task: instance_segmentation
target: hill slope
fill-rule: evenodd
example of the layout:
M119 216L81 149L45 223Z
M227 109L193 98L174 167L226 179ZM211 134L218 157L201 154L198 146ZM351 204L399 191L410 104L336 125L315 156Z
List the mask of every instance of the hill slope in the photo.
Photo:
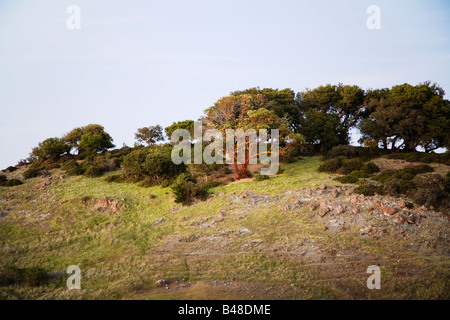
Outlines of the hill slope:
M23 185L8 188L0 187L0 276L0 299L97 299L101 298L166 299L228 299L233 298L264 299L365 299L369 298L400 299L416 298L423 299L450 298L449 220L442 213L422 207L405 208L404 199L380 196L364 197L353 194L353 186L332 181L333 175L317 172L321 157L308 157L296 163L285 165L283 174L261 182L245 181L215 188L208 200L186 207L175 204L170 189L161 187L141 188L131 184L105 182L105 178L65 177L56 169L50 177L30 179ZM48 284L37 286L4 280L9 271L33 267L42 268L51 277ZM71 265L78 265L82 271L81 290L67 290L65 269ZM370 290L366 288L367 268L370 264L381 267L381 290Z

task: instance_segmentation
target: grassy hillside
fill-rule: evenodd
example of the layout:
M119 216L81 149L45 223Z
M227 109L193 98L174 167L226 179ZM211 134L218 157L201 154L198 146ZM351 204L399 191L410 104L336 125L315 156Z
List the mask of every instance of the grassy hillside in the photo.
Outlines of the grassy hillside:
M352 192L354 186L341 184L333 180L334 175L317 172L321 157L307 157L295 163L284 165L282 174L265 181L243 181L212 189L209 199L186 207L176 204L170 188L153 187L143 188L127 183L109 183L104 180L111 172L100 178L64 177L58 169L53 171L51 177L40 177L28 180L22 186L0 187L0 270L4 280L0 282L0 299L198 299L262 298L271 299L396 299L417 298L421 299L450 298L449 221L443 213L418 206L408 209L401 204L402 199L381 196L361 197ZM19 281L13 283L5 281L5 274L32 267L41 267L50 278L49 284L35 286ZM82 271L81 290L67 290L65 282L68 276L64 272L69 265L78 265ZM382 290L369 290L366 286L368 265L379 265L382 273ZM392 215L384 212L386 207L400 210ZM20 175L20 170L12 174Z

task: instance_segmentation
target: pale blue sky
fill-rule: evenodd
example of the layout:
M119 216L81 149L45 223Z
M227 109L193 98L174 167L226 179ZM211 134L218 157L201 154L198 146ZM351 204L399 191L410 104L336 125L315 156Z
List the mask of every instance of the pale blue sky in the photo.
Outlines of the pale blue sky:
M263 1L259 0L193 1L29 0L0 0L0 169L27 157L33 146L49 137L61 136L73 128L91 123L101 123L112 136L117 146L134 144L134 134L139 127L159 124L166 126L174 121L198 118L204 109L232 91L252 87L291 88L297 92L323 84L340 82L360 85L363 89L385 87L406 82L414 84L428 80L439 83L450 95L450 1L363 1ZM373 4L381 7L381 30L370 30L366 27L367 7ZM81 9L81 30L69 30L66 26L68 5L78 5Z

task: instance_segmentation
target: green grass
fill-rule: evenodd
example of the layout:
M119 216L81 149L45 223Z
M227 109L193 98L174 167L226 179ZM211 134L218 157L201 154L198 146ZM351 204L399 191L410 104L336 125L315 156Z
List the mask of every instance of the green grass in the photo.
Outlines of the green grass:
M282 207L296 199L295 194L285 194L302 188L314 188L320 185L340 185L330 174L316 172L322 157L306 157L300 162L282 165L283 173L264 181L250 181L221 186L210 190L211 196L208 200L185 207L174 203L174 197L169 188L154 187L143 188L127 183L107 183L104 178L68 177L63 180L54 178L49 186L43 187L44 178L29 179L24 185L0 189L0 212L7 212L7 219L0 220L0 270L8 267L23 268L39 267L48 271L65 269L70 265L78 265L82 271L82 291L69 291L60 283L34 288L18 285L0 289L0 298L95 299L160 298L219 298L224 297L247 298L364 298L399 298L398 288L376 293L360 289L367 277L364 273L367 259L389 261L394 258L409 259L416 257L414 251L406 250L407 244L399 235L377 241L359 238L356 226L345 233L331 234L323 230L324 222L304 207L292 212L284 212ZM282 198L279 202L253 207L234 202L232 197L245 191ZM212 280L243 282L256 285L255 294L245 294L240 291L221 291L208 284ZM339 258L337 264L313 263L316 254L325 255L331 248L342 252L359 251L351 259ZM409 295L432 298L442 296L442 288L432 281L429 292L425 289L410 290ZM166 290L157 286L157 279L167 279L174 283L193 282L190 290ZM97 210L93 204L104 198L114 199L120 204L117 212ZM442 261L422 262L430 267L436 262L438 273L438 278L448 273L448 258ZM222 209L226 210L225 221L211 224ZM272 286L284 294L266 295L264 289ZM243 237L236 236L236 230L248 228L252 233ZM160 219L167 219L163 224L153 224ZM254 239L262 240L260 244L251 244ZM296 284L298 290L293 291L291 284ZM85 205L82 199L89 199Z

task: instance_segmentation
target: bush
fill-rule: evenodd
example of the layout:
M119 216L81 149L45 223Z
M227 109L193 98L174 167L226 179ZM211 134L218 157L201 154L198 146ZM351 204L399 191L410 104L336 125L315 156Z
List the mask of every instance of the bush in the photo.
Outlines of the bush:
M75 176L80 175L84 173L84 171L77 161L73 160L69 160L63 164L62 168L66 173L69 176Z
M254 178L255 181L261 181L270 179L271 178L267 175L263 175L259 173L255 175Z
M369 163L365 163L362 167L361 170L365 171L366 173L370 175L371 174L380 172L380 169L375 163L371 162L367 162Z
M198 189L196 185L194 180L188 175L190 174L182 173L177 178L171 188L175 195L175 203L181 203L184 205L189 205L193 202L197 195Z
M381 194L383 193L382 188L382 186L376 185L371 183L367 183L359 186L354 189L354 192L358 194L362 194L366 196L372 196L376 194Z
M2 171L9 172L10 172L10 173L15 171L19 169L18 168L13 166L9 166L9 167Z
M89 177L93 178L96 177L100 177L103 173L104 172L101 166L93 162L91 162L85 161L82 165L83 171L84 171L83 175Z
M355 183L359 181L360 180L356 177L350 175L346 175L346 176L334 178L336 179L333 179L342 183Z
M319 166L318 171L321 172L328 172L333 173L335 172L342 167L343 160L345 160L345 157L334 157L336 158L331 158L326 160Z
M363 167L364 163L360 158L352 158L343 161L342 166L343 167L349 171L351 172L354 171L359 170Z
M412 181L399 179L392 178L384 183L382 188L383 194L394 196L404 195L415 187L415 185Z
M24 184L23 183L22 181L16 179L13 179L9 180L5 181L7 182L3 182L0 184L1 186L10 187L20 185Z
M37 167L30 166L27 170L24 171L23 175L24 179L29 179L37 177L41 175L42 173L41 168L37 168Z
M186 170L186 166L183 164L177 165L172 162L171 154L172 146L165 144L167 145L155 145L144 148L140 148L132 152L125 156L122 165L124 177L128 180L137 182L145 179L160 180L170 177L175 177Z
M6 182L7 180L7 179L6 175L0 174L0 183Z
M416 184L416 188L409 193L410 198L414 200L418 205L433 206L439 209L448 211L450 208L450 199L449 195L450 189L450 181L438 174L429 174L415 177L412 182Z
M383 183L395 176L398 171L396 170L388 169L381 172L381 173L371 178L374 180Z
M184 205L190 205L195 199L199 199L203 200L207 197L209 189L218 186L220 183L216 181L209 181L202 183L198 183L187 173L181 173L176 179L171 188L175 195L175 203L181 203Z
M352 171L349 175L350 176L358 178L368 178L369 176L367 172L363 170L354 170L356 171Z
M26 268L20 269L22 268L9 267L11 268L7 268L0 273L0 285L5 286L17 284L26 284L34 287L44 285L48 283L48 273L44 269L37 267Z
M328 159L337 157L342 156L348 158L358 157L358 152L356 148L352 146L348 145L339 145L334 147L326 153L325 158Z

